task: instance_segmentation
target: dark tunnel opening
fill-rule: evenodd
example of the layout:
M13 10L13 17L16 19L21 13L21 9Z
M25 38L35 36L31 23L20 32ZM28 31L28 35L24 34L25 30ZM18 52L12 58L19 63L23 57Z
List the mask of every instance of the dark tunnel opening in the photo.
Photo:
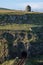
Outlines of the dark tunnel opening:
M21 58L26 58L27 56L27 52L26 51L22 51L21 56Z

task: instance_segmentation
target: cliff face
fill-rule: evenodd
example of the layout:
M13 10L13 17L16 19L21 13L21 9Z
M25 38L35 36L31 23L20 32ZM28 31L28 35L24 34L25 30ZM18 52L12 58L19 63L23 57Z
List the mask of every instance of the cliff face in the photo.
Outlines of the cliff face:
M5 14L4 16L4 14L2 15L1 13L0 18L0 24L2 25L9 24L10 22L10 24L14 23L19 24L43 24L43 14L31 14L33 13L29 14L17 15L16 14L12 15Z
M41 55L43 55L43 27L34 27L33 26L32 31L18 31L12 30L14 31L8 30L9 31L5 30L2 30L4 31L0 30L0 46L1 50L0 48L1 53L0 57L1 61L0 62L2 62L8 59L11 59L17 57L21 57L23 51L25 51L27 53L28 57L32 57L30 58L35 57ZM24 55L25 55L25 54L24 53Z
M5 29L1 30L0 31L0 53L1 51L0 58L0 63L4 62L3 61L17 57L21 57L23 51L27 53L28 57L32 57L42 55L43 53L43 26L41 27L30 27L31 30L27 29L29 30L20 30L22 29L18 30L14 29L16 30L12 29L14 30L6 30L8 29L4 30ZM12 14L0 14L0 25L14 24L36 24L37 25L38 24L43 25L43 14L34 14L30 13L32 14L21 14L23 15L15 14L10 15ZM27 28L28 28L28 27L27 26Z

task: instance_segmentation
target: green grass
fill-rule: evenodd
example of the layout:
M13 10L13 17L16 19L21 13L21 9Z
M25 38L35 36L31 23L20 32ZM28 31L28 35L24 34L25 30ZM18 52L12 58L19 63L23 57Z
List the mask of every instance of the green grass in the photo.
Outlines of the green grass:
M30 14L43 14L43 12L28 12L20 10L0 10L0 14L15 14L19 15Z
M15 60L11 60L7 61L3 62L5 63L0 64L1 65L13 65L13 64Z
M10 25L0 26L0 30L31 30L32 27L42 27L43 25L39 25L29 24L10 24L12 25L8 24Z
M0 64L1 65L16 65L19 60L17 57L14 59L5 61L4 63Z

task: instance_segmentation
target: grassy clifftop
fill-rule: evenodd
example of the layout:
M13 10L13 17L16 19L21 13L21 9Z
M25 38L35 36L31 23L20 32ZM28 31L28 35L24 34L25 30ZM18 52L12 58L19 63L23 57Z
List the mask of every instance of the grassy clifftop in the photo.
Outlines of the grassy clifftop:
M43 14L43 12L28 12L20 10L15 10L5 9L1 8L0 10L0 14L13 14L11 15L15 14L18 15L29 14Z

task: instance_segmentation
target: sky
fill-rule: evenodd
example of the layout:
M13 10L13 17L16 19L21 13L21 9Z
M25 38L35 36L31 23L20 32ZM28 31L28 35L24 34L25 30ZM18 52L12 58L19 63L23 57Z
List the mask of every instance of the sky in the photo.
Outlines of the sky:
M36 11L43 12L43 0L0 0L0 7L5 8L18 10L25 10L26 6L29 5L31 6L31 10L34 11Z

